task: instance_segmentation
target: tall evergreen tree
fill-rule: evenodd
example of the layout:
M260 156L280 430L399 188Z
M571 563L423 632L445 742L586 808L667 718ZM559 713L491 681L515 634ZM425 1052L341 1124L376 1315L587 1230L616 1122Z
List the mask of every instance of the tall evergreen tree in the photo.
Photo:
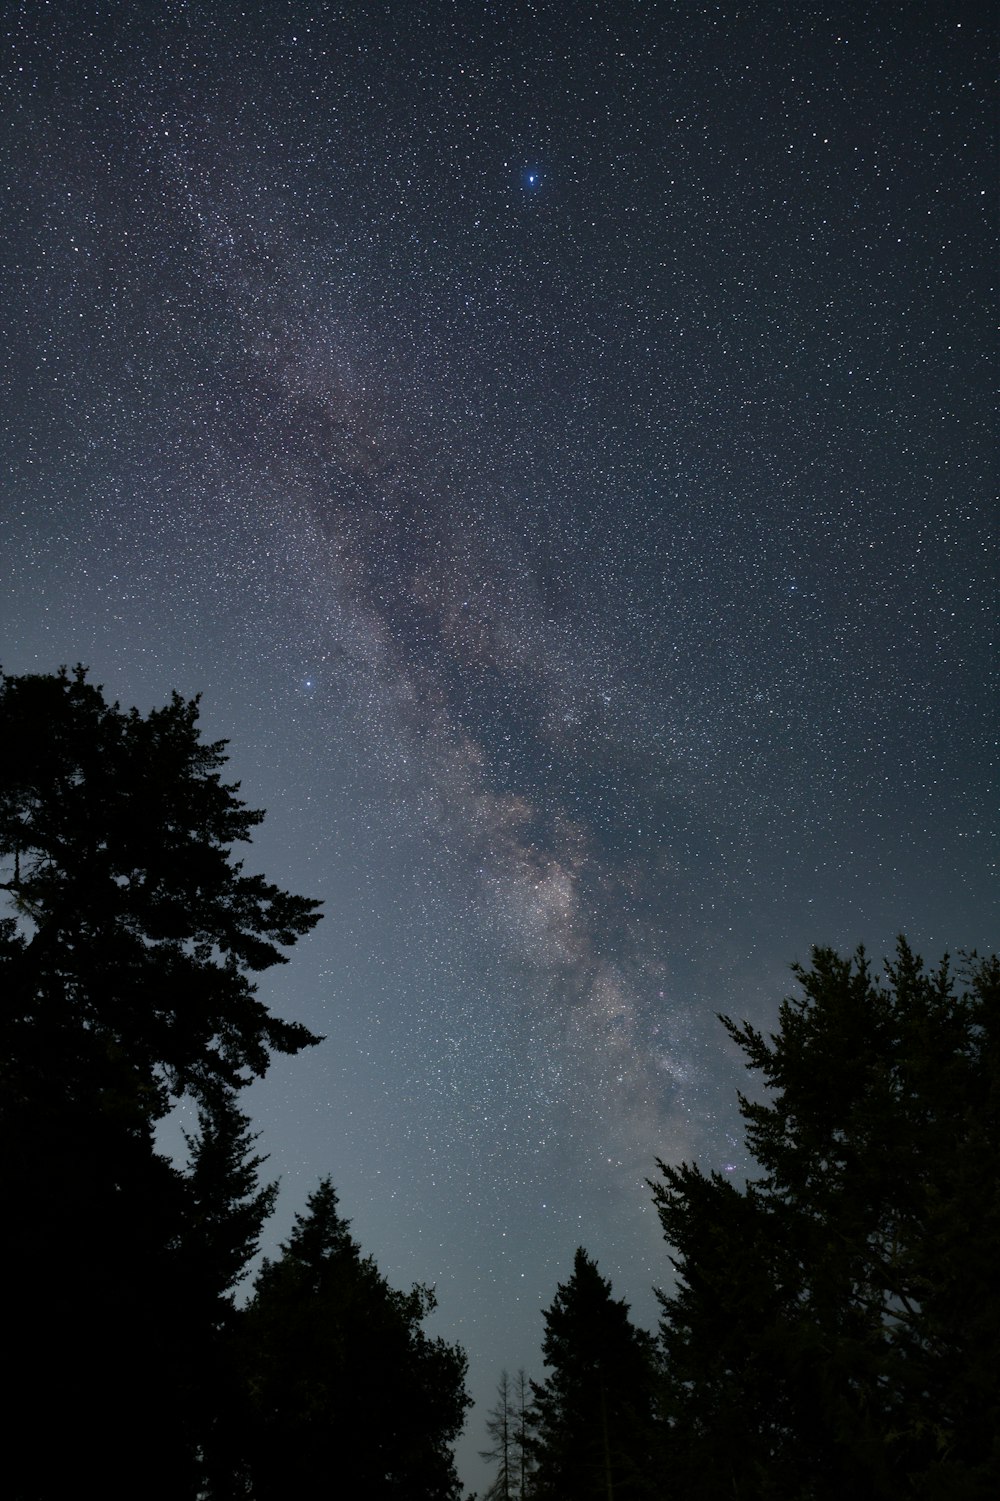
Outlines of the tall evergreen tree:
M190 1157L186 1177L186 1220L184 1235L191 1259L205 1262L203 1275L206 1285L226 1293L232 1293L245 1276L257 1249L262 1226L274 1208L278 1183L259 1184L259 1170L267 1159L253 1151L258 1134L251 1131L249 1117L239 1108L234 1091L220 1091L199 1108L197 1133L183 1133Z
M803 993L783 1003L777 1033L767 1038L747 1024L724 1023L768 1086L767 1099L740 1099L749 1148L764 1171L743 1190L688 1165L666 1168L654 1194L679 1277L676 1291L663 1299L671 1464L682 1493L830 1501L845 1495L881 1501L907 1494L932 1499L986 1497L1000 1490L1000 1309L995 1272L1000 1256L1000 1204L994 1167L1000 1144L1000 965L995 958L970 964L960 991L946 960L930 973L902 940L881 984L861 951L852 962L817 948L810 969L795 968Z
M266 1160L254 1151L255 1135L234 1094L223 1092L199 1110L198 1132L185 1135L189 1154L180 1249L189 1309L199 1311L200 1350L197 1364L188 1368L191 1402L198 1415L196 1439L201 1487L221 1497L244 1496L243 1429L249 1419L234 1351L239 1315L231 1297L247 1273L249 1263L256 1252L263 1223L273 1210L278 1183L259 1184L259 1170Z
M303 1027L276 1017L256 998L253 975L273 965L318 920L317 903L245 874L230 852L261 820L221 778L225 742L201 743L197 703L178 698L147 716L120 711L79 669L50 676L0 677L0 886L9 906L0 927L0 1180L9 1217L0 1256L5 1287L16 1289L4 1328L8 1368L19 1374L7 1403L6 1492L22 1501L44 1501L87 1485L109 1498L195 1495L203 1387L197 1377L218 1330L220 1309L267 1205L236 1161L242 1149L232 1093L266 1069L272 1051L293 1053L316 1039ZM154 1126L184 1093L200 1102L203 1132L190 1176L156 1152ZM228 1176L233 1223L209 1205L207 1182Z
M217 1088L236 1088L265 1071L272 1051L295 1053L317 1039L302 1026L276 1017L256 998L252 975L287 960L282 952L316 924L318 902L284 892L231 858L232 843L248 840L264 814L247 808L220 776L226 742L202 744L197 726L198 702L179 698L145 717L109 704L80 667L72 674L0 678L0 866L13 912L0 953L7 1005L2 1038L8 1088L22 1099L35 1088L49 1094L54 1066L69 1100L81 1094L89 1107L102 1083L144 1119L157 1119L182 1092L204 1100Z
M277 1260L265 1262L242 1320L241 1345L252 1438L247 1452L250 1492L257 1501L283 1501L287 1497L363 1496L373 1501L456 1501L460 1494L451 1447L461 1430L469 1401L464 1386L466 1363L462 1350L425 1334L420 1325L436 1304L432 1293L419 1285L406 1294L393 1289L351 1236L330 1180L324 1180L307 1202Z
M573 1273L545 1313L544 1360L550 1373L544 1383L530 1383L535 1398L529 1419L533 1431L530 1446L535 1463L531 1495L556 1501L582 1501L652 1497L654 1462L654 1345L651 1337L631 1323L626 1302L611 1297L611 1285L581 1247L575 1254Z

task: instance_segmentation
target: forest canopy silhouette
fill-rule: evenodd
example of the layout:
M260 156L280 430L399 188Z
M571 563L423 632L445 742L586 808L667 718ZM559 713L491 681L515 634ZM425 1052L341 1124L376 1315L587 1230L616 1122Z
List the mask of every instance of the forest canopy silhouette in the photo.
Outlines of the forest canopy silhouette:
M279 964L320 919L319 903L247 874L233 852L262 820L222 778L226 742L201 742L197 700L173 699L145 716L118 708L80 669L0 680L0 1030L0 1171L7 1214L2 1256L8 1296L5 1487L15 1501L49 1501L90 1485L107 1498L376 1497L459 1501L453 1448L468 1410L463 1350L423 1331L434 1292L394 1290L353 1238L328 1177L313 1191L276 1257L263 1262L245 1302L236 1301L276 1198L239 1095L279 1054L295 1054L320 1040L301 1024L275 1016L259 998L254 977ZM542 1381L501 1378L497 1407L487 1420L497 1497L578 1498L967 1498L995 1495L1000 1474L998 1107L1000 965L995 957L927 969L902 939L893 962L877 973L867 958L816 948L772 1035L722 1019L764 1089L739 1101L758 1174L743 1186L691 1164L662 1164L652 1192L667 1244L658 1334L639 1329L583 1247L544 1316ZM157 1150L155 1128L182 1098L195 1104L198 1122L183 1164Z
M0 1164L10 1227L2 1242L9 1302L5 1353L17 1379L7 1400L6 1493L23 1501L67 1495L87 1480L107 1497L282 1496L326 1493L332 1451L345 1493L416 1498L458 1495L451 1449L466 1408L463 1353L421 1332L434 1298L424 1289L394 1292L351 1239L328 1182L315 1193L276 1262L264 1264L245 1310L232 1301L274 1201L274 1185L260 1185L253 1135L238 1095L280 1053L293 1054L320 1040L303 1026L277 1017L258 999L254 977L277 963L319 921L319 903L247 874L231 852L262 821L221 778L226 742L202 743L196 703L178 697L145 717L110 704L79 668L49 676L4 677L0 689L0 868L10 910L0 929L3 1009ZM185 1167L156 1149L155 1125L186 1095L200 1114ZM279 1396L262 1367L285 1371Z

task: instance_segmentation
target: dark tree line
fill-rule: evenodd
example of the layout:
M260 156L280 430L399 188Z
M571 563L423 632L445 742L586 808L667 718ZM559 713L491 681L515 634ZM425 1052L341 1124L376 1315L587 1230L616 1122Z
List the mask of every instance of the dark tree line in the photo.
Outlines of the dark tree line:
M462 1351L426 1337L420 1326L433 1301L429 1291L395 1292L350 1237L329 1182L320 1185L275 1262L264 1265L245 1310L233 1301L274 1201L239 1094L279 1053L293 1054L318 1041L306 1028L273 1015L257 997L254 976L273 966L319 920L318 903L246 874L231 852L262 821L221 778L225 745L200 740L197 703L178 698L147 716L122 712L78 671L0 679L0 883L8 908L0 923L0 1181L6 1213L0 1251L6 1306L3 1493L17 1501L52 1501L87 1489L108 1499L359 1495L449 1501L459 1493L450 1451L467 1407ZM182 1097L194 1101L199 1120L183 1167L156 1150L155 1128Z
M1000 1493L1000 1201L996 1173L1000 1132L1000 963L972 959L957 978L946 961L929 973L903 940L881 981L861 951L850 961L816 948L810 969L795 968L801 994L783 1004L774 1036L722 1019L767 1088L763 1099L739 1098L749 1147L761 1173L744 1187L689 1164L665 1166L652 1190L677 1277L673 1292L660 1294L662 1317L657 1340L635 1328L586 1253L578 1250L572 1274L545 1314L545 1382L530 1384L527 1496L575 1501L652 1496L683 1501L898 1501L986 1501Z
M246 873L231 852L262 820L222 778L225 743L202 744L196 703L176 697L147 716L120 711L82 672L0 678L0 1119L5 1367L3 1493L14 1501L51 1501L89 1489L111 1501L267 1501L286 1496L459 1501L451 1449L467 1409L464 1353L423 1331L433 1293L393 1289L351 1236L330 1180L320 1182L275 1259L264 1263L244 1304L236 1300L275 1198L239 1095L278 1053L293 1054L319 1040L261 1003L254 982L319 921L318 904ZM1000 1495L1000 1205L996 1168L1000 1146L1000 965L995 958L927 971L903 941L882 979L865 960L817 948L772 1037L723 1018L765 1089L739 1101L758 1175L744 1187L690 1164L664 1165L652 1190L676 1274L656 1338L639 1329L582 1248L544 1317L544 1381L504 1380L488 1425L498 1498L785 1501L954 1501ZM156 1150L156 1126L184 1098L198 1113L183 1165Z

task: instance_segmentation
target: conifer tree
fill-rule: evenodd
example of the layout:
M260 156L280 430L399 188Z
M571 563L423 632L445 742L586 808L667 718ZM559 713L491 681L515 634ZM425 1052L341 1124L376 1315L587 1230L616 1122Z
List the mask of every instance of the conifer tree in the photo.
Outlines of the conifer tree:
M341 1217L333 1184L326 1178L310 1196L277 1260L264 1262L242 1322L240 1339L250 1418L249 1475L254 1501L278 1501L291 1495L306 1501L335 1493L381 1501L457 1501L460 1493L451 1447L460 1432L469 1401L464 1386L466 1359L460 1348L427 1336L419 1326L436 1305L432 1291L419 1285L406 1294L392 1288L350 1234L348 1222Z
M587 1501L591 1498L644 1498L653 1496L654 1396L654 1345L651 1337L631 1323L626 1302L611 1297L611 1286L582 1248L577 1250L570 1280L558 1288L554 1301L545 1314L544 1360L550 1374L543 1383L530 1383L535 1398L528 1418L532 1431L530 1448L534 1462L531 1495L553 1501Z
M112 1090L117 1107L156 1120L182 1092L205 1101L215 1089L238 1087L265 1072L272 1051L293 1053L318 1040L305 1027L274 1016L256 997L253 975L287 959L280 949L292 945L318 921L318 902L284 892L258 875L248 876L230 854L233 843L248 840L264 814L249 809L220 777L226 742L201 743L197 701L179 698L145 717L109 703L80 667L72 674L0 678L0 885L12 906L0 953L8 1005L1 1039L18 1096L49 1088L55 1067L65 1096L91 1104L96 1089Z
M878 980L862 950L850 961L825 948L814 950L810 969L795 968L802 993L782 1004L778 1031L768 1038L747 1024L724 1023L769 1088L764 1100L740 1099L749 1148L763 1171L743 1189L689 1165L665 1168L654 1195L678 1275L677 1289L662 1299L670 1472L681 1493L720 1498L736 1495L827 1501L848 1495L886 1501L904 1494L938 1499L988 1496L1000 1491L1000 1305L995 1277L1000 1255L1000 1207L995 1168L1000 1142L997 1103L1000 1056L1000 965L996 959L970 961L960 990L947 960L930 973L901 939L895 960Z
M275 964L318 921L317 903L245 874L230 852L261 820L221 778L225 744L200 741L197 702L179 698L145 716L120 710L79 670L46 676L0 677L0 888L8 904L0 926L0 1181L7 1213L0 1265L11 1298L4 1330L6 1365L18 1375L6 1407L10 1438L5 1453L7 1492L20 1501L48 1501L86 1487L108 1498L181 1498L197 1494L206 1385L227 1295L250 1251L270 1194L255 1187L257 1164L246 1157L246 1123L233 1104L236 1090L266 1069L273 1051L293 1053L317 1039L303 1027L274 1016L256 996L253 976ZM155 1125L184 1094L201 1107L201 1133L190 1175L156 1150Z

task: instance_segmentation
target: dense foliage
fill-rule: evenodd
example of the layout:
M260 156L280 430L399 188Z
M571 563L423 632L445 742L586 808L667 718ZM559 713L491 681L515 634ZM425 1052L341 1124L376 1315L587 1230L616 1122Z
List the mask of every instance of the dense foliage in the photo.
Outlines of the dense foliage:
M48 1501L90 1489L110 1500L279 1494L272 1477L306 1461L282 1451L278 1418L246 1401L246 1373L272 1352L265 1309L289 1297L306 1230L298 1226L280 1263L264 1271L249 1312L237 1311L232 1295L254 1253L276 1189L260 1184L252 1130L238 1103L240 1088L265 1072L273 1053L294 1053L317 1040L304 1026L276 1017L258 998L254 979L318 922L317 903L245 873L231 851L262 821L221 778L225 742L201 743L197 703L178 698L147 716L121 711L80 670L0 680L0 885L9 906L0 926L0 1181L7 1217L0 1258L8 1299L3 1348L13 1381L5 1406L4 1494L16 1501ZM311 1309L301 1283L294 1284L303 1322L319 1320L330 1336L327 1357L349 1320L386 1331L374 1348L392 1399L418 1413L422 1447L389 1408L372 1409L363 1439L386 1471L412 1464L423 1479L406 1494L449 1501L455 1491L446 1447L464 1412L461 1353L425 1340L416 1326L429 1305L428 1293L393 1294L345 1235L340 1278ZM328 1374L308 1346L285 1346L302 1410L330 1413ZM183 1167L156 1150L155 1127L184 1096L195 1103L199 1120ZM297 1435L307 1452L319 1442L308 1423ZM298 1482L282 1494L310 1495Z
M862 951L848 960L827 949L814 950L811 968L794 967L801 993L783 1004L774 1036L722 1019L766 1087L759 1098L739 1097L750 1151L761 1172L744 1186L690 1164L663 1165L653 1194L677 1274L674 1291L663 1295L657 1358L583 1250L577 1252L573 1273L545 1314L544 1358L550 1374L535 1390L529 1421L537 1468L527 1475L526 1496L564 1498L654 1496L669 1501L892 1501L904 1497L966 1501L1000 1495L1000 1307L995 1278L1000 1259L1000 1204L995 1169L1000 1141L1000 962L972 958L956 978L947 960L931 972L901 939L894 962L878 978ZM504 1389L490 1424L499 1496L509 1470L509 1398Z
M555 1501L577 1501L616 1494L631 1497L654 1496L654 1351L652 1337L632 1324L625 1302L611 1298L611 1286L582 1248L577 1250L571 1277L559 1289L544 1317L543 1357L549 1373L544 1383L532 1383L534 1401L528 1418L532 1434L529 1445L534 1462L530 1494Z
M72 675L4 677L0 689L0 860L17 918L4 927L4 987L17 999L4 1015L4 1055L17 1061L19 1090L30 1089L42 1067L47 1082L55 1060L69 1094L92 1096L98 1079L115 1082L146 1120L164 1114L172 1098L187 1090L201 1100L264 1072L271 1051L295 1052L315 1039L303 1026L278 1019L256 998L252 975L287 959L280 949L293 944L318 921L318 902L286 893L257 875L248 877L230 855L233 842L247 841L264 814L248 809L220 776L225 743L202 744L197 726L198 704L175 695L170 704L143 717L135 710L125 714L78 670Z
M777 1034L767 1039L748 1024L724 1023L769 1088L764 1100L740 1099L750 1149L763 1172L743 1189L689 1165L665 1167L654 1196L679 1276L676 1292L662 1300L672 1484L679 1496L812 1498L987 1497L1000 1490L1000 1305L995 1277L1000 1258L1000 1201L997 1190L1000 967L995 959L970 964L960 990L946 960L931 973L902 941L882 984L861 952L851 961L819 948L809 970L797 969L802 994L782 1004Z
M264 1262L238 1333L250 1441L247 1450L251 1494L260 1501L282 1501L288 1497L362 1496L381 1501L458 1501L459 1489L450 1447L463 1426L468 1401L464 1392L465 1358L460 1350L424 1333L420 1325L436 1304L432 1293L419 1285L405 1294L390 1287L370 1257L365 1257L339 1212L333 1185L326 1179L307 1200L307 1214L299 1216L278 1260Z

